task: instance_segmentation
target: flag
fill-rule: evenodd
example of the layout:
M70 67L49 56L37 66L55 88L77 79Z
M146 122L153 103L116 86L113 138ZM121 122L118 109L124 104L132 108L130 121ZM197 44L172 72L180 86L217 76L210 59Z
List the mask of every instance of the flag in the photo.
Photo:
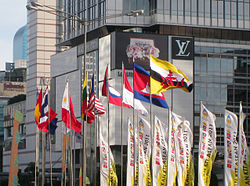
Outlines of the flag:
M246 136L245 136L243 124L246 117L246 116L243 112L242 108L242 104L240 101L240 105L239 118L240 116L239 123L239 151L238 149L239 155L239 177L239 185L241 186L248 185L246 184L250 185L250 155L249 150L247 144Z
M127 177L126 175L127 181L126 179L127 186L132 186L137 185L137 176L138 176L135 171L137 162L137 153L135 152L137 149L135 147L137 143L136 142L136 133L134 129L134 125L130 122L130 119L128 119L128 128L127 149Z
M41 114L40 121L38 127L41 131L48 133L49 131L52 134L56 133L55 132L56 126L57 128L56 122L57 124L57 117L56 119L57 114L49 107L48 102L48 87L47 87L44 94L42 101L41 110Z
M141 186L151 186L151 174L150 167L151 147L151 129L150 125L147 121L142 118L139 118L138 132L139 136L139 144L138 153L139 151L138 160L138 165L139 163L138 170L138 185Z
M99 133L100 139L100 177L101 177L100 181L100 185L105 186L117 186L118 184L118 180L115 167L115 163L113 155L110 148L107 143L104 139L100 129L100 135Z
M147 110L142 104L140 100L136 99L134 99L134 96L133 91L129 83L125 70L124 65L123 66L123 102L131 106L132 107L141 114L145 116L149 115Z
M153 141L152 160L152 180L153 186L163 185L167 185L167 181L168 157L167 159L168 151L168 146L167 141L168 133L167 135L168 130L168 126L163 123L155 116L155 120L154 121L155 123L154 128Z
M168 177L167 179L168 185L176 185L177 168L176 155L175 138L174 133L176 132L177 128L177 126L181 124L183 121L182 117L170 111L169 112L169 131L168 136L169 134L168 145Z
M93 74L91 82L91 84L88 103L87 109L88 123L92 124L92 122L93 122L95 118L95 114L100 115L101 115L105 114L106 110L105 111L104 107L97 97L95 96L94 91L94 74Z
M34 115L37 126L39 125L41 113L42 98L42 87L41 89L38 96L35 109Z
M178 69L172 64L170 62L161 60L150 55L150 60L151 74L150 78L151 92L152 94L156 94L171 89L176 88L180 88L184 90L186 92L191 92L193 88L193 84L188 78L182 71Z
M216 129L215 122L216 118L214 114L212 113L201 103L200 124L200 131L199 144L198 165L198 185L201 186L209 186L210 184L211 173L212 169L212 165L215 159L217 151L216 150Z
M59 115L55 112L49 107L49 113L48 111L47 115L49 119L49 125L47 127L48 132L53 135L55 134L55 131L57 127L57 122L58 118L56 118L57 115Z
M103 96L107 97L108 95L108 102L115 105L120 106L127 107L131 107L128 104L124 103L122 103L122 97L119 92L115 90L112 86L109 85L108 80L108 76L107 74L108 68L107 66L105 73L103 84L102 91L102 96Z
M233 113L225 109L225 113L224 120L225 118L224 138L225 151L224 155L225 163L224 169L225 173L225 185L230 186L238 185L238 145L236 137L237 137L238 123L238 117Z
M177 126L177 129L174 135L175 139L176 158L177 166L177 172L178 172L177 176L178 186L193 186L194 184L194 169L192 155L191 151L193 142L193 136L191 128L190 130L190 125L189 121L185 120L182 123Z
M54 135L55 133L56 127L57 129L57 124L58 118L55 117L58 115L58 114L54 112L50 107L49 109L49 126L48 124L47 128L50 134Z
M95 112L94 114L95 108L95 101L94 86L94 73L91 80L91 82L89 95L88 106L87 104L87 109L88 123L91 124L92 124L93 120L94 122L95 116Z
M81 116L84 121L84 118L87 112L87 75L85 75L83 86L82 91L82 111Z
M134 88L134 96L135 98L145 102L150 103L150 75L148 72L138 65L137 66L134 62ZM160 94L152 94L152 104L165 108L169 108L167 103L165 99L165 97L163 93L158 93Z
M76 118L74 114L74 111L72 102L71 98L69 94L68 86L68 82L67 81L65 88L62 101L62 120L66 125L66 127L73 130L78 133L81 132L81 124Z
M41 114L39 123L38 128L42 131L47 133L48 132L47 127L49 123L48 122L48 114L49 110L48 101L48 87L47 87L43 96L41 108Z

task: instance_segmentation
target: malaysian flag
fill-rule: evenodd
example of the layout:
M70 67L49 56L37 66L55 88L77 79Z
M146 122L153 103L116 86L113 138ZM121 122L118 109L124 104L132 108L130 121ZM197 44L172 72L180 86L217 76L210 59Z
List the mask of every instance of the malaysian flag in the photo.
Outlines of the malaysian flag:
M95 97L94 90L94 74L92 77L90 90L88 104L87 110L88 122L89 123L91 124L93 121L95 116L96 115L94 114L101 115L105 114L106 111L104 107L97 97L96 95Z

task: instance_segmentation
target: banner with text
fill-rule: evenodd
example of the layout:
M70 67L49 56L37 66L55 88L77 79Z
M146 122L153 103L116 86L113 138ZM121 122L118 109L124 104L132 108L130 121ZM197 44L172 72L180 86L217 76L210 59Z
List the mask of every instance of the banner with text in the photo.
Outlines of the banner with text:
M182 117L170 111L169 112L169 132L168 149L168 180L167 178L168 185L172 185L175 186L176 184L177 168L176 159L176 155L175 138L174 133L176 132L177 126L181 124L182 122Z
M176 152L177 172L178 172L177 176L178 186L193 186L194 184L194 170L192 156L191 152L192 148L193 140L193 134L191 128L190 130L190 125L189 121L185 120L184 119L183 123L179 124L175 133L175 142Z
M168 147L167 143L168 129L167 125L163 123L155 116L154 130L153 141L152 160L152 171L153 179L152 177L153 182L153 186L164 185L168 184L167 183L167 163Z
M138 130L139 142L139 149L138 147L139 155L139 161L138 180L138 185L141 186L151 186L151 174L150 167L151 149L151 128L149 123L145 120L141 118L139 118L139 126Z
M201 103L200 124L200 134L199 143L198 168L198 185L201 186L209 186L210 184L211 173L212 169L212 165L216 156L217 151L216 148L216 129L215 122L216 118L214 114L212 113Z
M245 136L243 124L246 117L246 116L243 112L242 108L242 104L240 102L240 108L239 117L240 115L239 124L239 152L239 175L238 173L239 181L239 185L241 186L250 185L250 155L249 150L247 144L246 136Z

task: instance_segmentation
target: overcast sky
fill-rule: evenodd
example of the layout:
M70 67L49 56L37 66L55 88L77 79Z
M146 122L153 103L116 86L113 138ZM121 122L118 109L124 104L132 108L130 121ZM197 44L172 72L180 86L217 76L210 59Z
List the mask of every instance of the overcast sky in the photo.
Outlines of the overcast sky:
M0 7L0 70L4 70L5 68L5 62L12 62L13 60L13 40L14 36L18 29L25 25L27 20L26 8L26 4L27 0L1 0Z

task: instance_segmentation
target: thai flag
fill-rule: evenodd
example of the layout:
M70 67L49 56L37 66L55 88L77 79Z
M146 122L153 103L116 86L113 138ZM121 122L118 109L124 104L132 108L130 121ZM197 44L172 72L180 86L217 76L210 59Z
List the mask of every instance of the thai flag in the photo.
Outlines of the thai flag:
M49 110L48 101L48 88L46 88L45 93L42 100L41 110L41 114L40 121L38 125L38 127L41 131L46 132L48 132L47 128L48 124L48 114Z
M107 72L108 68L107 66L105 73L103 85L102 90L102 96L106 96L107 97L108 95L108 102L115 105L119 106L128 107L130 108L131 107L127 104L123 102L122 104L122 98L121 94L117 91L111 86L109 85L107 77Z
M44 94L42 101L41 110L41 114L40 121L38 125L38 128L42 131L47 133L50 132L51 134L55 134L55 131L57 127L56 122L57 124L57 117L56 119L57 114L50 108L49 109L48 102L48 87L47 87Z
M150 103L150 74L144 69L138 65L137 66L134 62L134 68L133 72L134 78L134 96L135 98L145 102ZM152 94L152 104L165 108L169 108L167 103L165 99L165 97L163 93L159 93L157 94Z

